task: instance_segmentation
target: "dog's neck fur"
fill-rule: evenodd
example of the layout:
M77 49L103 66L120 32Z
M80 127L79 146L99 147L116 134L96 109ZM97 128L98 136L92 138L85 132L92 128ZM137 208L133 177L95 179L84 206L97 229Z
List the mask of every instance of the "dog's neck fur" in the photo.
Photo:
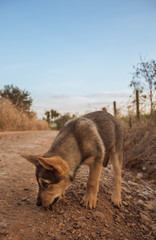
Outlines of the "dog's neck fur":
M73 180L76 172L76 171L82 160L82 158L81 154L79 150L79 146L77 141L75 137L74 138L75 131L74 131L76 120L71 120L69 124L65 124L63 131L61 129L60 131L52 144L51 148L50 149L47 153L45 153L43 157L48 157L57 156L61 157L64 161L66 161L69 166L70 170L69 176L70 175Z
M67 152L67 154L63 153L60 151L55 151L51 149L43 155L43 157L48 158L52 157L57 156L61 157L64 161L66 161L70 169L69 176L71 181L73 182L73 181L75 177L76 172L78 168L77 166L79 166L80 164L77 165L76 162L80 163L81 161L81 160L80 156L74 157L74 154L70 154L70 151ZM74 162L73 160L74 158Z
M43 157L48 158L55 156L59 156L60 157L65 161L66 161L70 169L69 175L72 181L73 181L77 170L80 165L81 161L82 161L80 152L78 155L78 152L80 151L75 151L76 148L78 148L78 145L76 141L72 140L72 145L71 142L70 136L69 136L64 139L60 138L59 135L58 136L53 143L49 151L44 154ZM67 148L68 145L68 150ZM68 143L69 141L69 145Z

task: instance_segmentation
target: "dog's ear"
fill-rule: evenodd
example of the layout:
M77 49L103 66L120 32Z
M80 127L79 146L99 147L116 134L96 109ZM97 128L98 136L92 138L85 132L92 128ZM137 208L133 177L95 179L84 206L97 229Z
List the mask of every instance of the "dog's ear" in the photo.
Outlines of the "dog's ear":
M39 161L42 166L46 169L51 171L55 171L58 175L64 175L68 173L69 171L69 166L66 161L64 161L61 157L56 156L49 158L45 158L39 157Z
M39 157L41 156L37 155L29 155L21 154L21 156L36 166L37 166L37 165L39 162Z

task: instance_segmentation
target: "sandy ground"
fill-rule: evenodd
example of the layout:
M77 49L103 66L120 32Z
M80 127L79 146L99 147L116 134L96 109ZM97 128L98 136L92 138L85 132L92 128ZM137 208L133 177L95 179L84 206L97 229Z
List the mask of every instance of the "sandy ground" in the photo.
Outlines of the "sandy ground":
M97 207L93 210L86 209L79 204L85 192L85 183L87 179L88 171L87 167L81 167L78 171L74 182L66 193L64 199L54 205L52 211L46 211L41 207L36 207L37 184L35 178L35 167L21 157L18 153L33 154L42 154L48 150L57 132L53 131L38 131L36 132L26 132L0 133L0 240L46 240L91 239L118 239L122 240L137 239L155 239L156 233L156 189L152 182L145 181L138 175L136 177L134 173L123 170L122 194L123 204L120 209L114 208L110 200L112 188L112 169L111 165L104 169L101 176Z

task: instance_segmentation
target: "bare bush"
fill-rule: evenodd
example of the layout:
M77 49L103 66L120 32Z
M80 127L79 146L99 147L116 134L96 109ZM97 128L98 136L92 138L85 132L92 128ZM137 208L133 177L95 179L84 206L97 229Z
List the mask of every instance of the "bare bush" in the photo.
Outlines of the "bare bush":
M126 168L135 169L141 171L143 171L145 176L154 179L156 182L156 129L155 122L150 120L143 121L135 124L131 129L125 128L125 137L124 152L125 166Z
M31 117L26 113L22 112L21 112L17 109L15 105L14 105L8 100L1 98L0 101L0 130L12 131L23 130L44 130L49 129L47 122L43 120L37 120L36 116L35 115Z

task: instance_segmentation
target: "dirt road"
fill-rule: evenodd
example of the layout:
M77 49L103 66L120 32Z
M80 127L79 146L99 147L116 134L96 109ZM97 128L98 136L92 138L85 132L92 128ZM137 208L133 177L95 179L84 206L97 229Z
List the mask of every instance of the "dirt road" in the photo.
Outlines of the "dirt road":
M156 233L156 201L155 203L156 191L152 183L145 181L138 176L124 170L123 173L123 189L122 193L123 203L122 207L119 209L113 207L110 201L110 196L112 189L112 168L110 164L107 169L103 169L100 182L100 188L98 198L97 208L93 210L86 209L79 204L85 192L85 184L89 170L85 167L79 169L74 182L66 193L64 199L54 205L52 211L46 211L41 207L36 206L37 185L34 173L36 168L21 157L18 153L42 154L48 150L57 132L53 131L41 131L39 132L27 132L0 134L0 240L62 240L67 239L77 240L92 239L96 240L100 239L126 240L133 239L155 239Z

